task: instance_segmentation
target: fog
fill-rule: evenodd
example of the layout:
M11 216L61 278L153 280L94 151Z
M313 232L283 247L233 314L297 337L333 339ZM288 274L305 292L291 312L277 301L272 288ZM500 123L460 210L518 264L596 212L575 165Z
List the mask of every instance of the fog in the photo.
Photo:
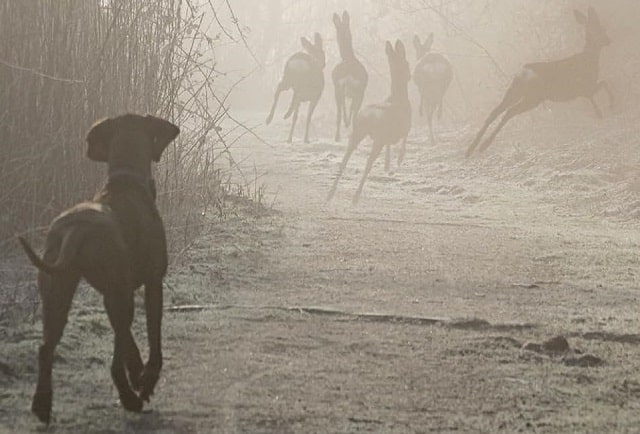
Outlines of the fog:
M28 407L53 432L299 433L368 432L638 432L640 385L640 303L640 0L0 0L0 432L42 432Z
M585 10L591 5L595 7L612 41L601 53L601 76L609 82L616 96L618 108L637 106L640 83L640 56L636 47L640 34L636 19L640 14L640 4L632 0L602 2L542 0L454 1L402 0L383 2L359 0L337 1L296 1L274 0L257 4L250 0L234 1L234 10L242 26L249 50L238 44L218 49L216 55L222 70L249 76L231 98L236 107L267 110L287 58L301 49L299 38L318 32L324 37L327 62L325 70L327 85L319 106L319 118L329 117L334 103L330 79L331 71L339 60L335 29L331 17L334 12L350 11L354 50L370 74L371 83L366 92L365 104L375 102L387 96L389 83L384 46L386 40L404 40L412 69L416 62L412 40L416 34L424 38L433 32L435 39L432 50L445 54L452 64L455 74L445 105L448 119L458 122L471 122L483 117L490 107L498 102L513 77L525 63L555 60L580 52L584 45L584 28L575 22L573 9ZM412 104L417 106L415 90L411 84Z

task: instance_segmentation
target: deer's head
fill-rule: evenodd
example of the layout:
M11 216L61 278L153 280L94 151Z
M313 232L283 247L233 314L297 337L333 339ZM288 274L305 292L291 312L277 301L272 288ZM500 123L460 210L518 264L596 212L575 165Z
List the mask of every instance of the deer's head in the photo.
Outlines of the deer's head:
M586 38L586 46L599 49L610 44L611 41L608 36L606 30L602 25L596 11L591 7L589 7L586 16L582 11L574 10L576 21L580 24L585 26Z
M314 43L312 43L305 37L301 37L301 42L302 46L307 53L318 63L321 68L324 68L326 64L325 51L324 53L323 43L322 39L319 33L314 33Z
M333 21L336 29L337 39L340 51L341 57L349 56L353 56L352 41L352 37L350 29L350 17L347 11L344 11L341 18L337 13L333 13Z
M406 85L411 77L409 64L406 58L406 52L404 44L398 39L395 44L395 49L389 41L386 42L386 52L388 59L392 81L392 83L396 83L399 85Z
M434 39L434 34L430 33L428 37L426 38L424 42L421 42L420 38L417 34L414 38L413 42L416 53L416 57L418 60L431 51L432 46Z

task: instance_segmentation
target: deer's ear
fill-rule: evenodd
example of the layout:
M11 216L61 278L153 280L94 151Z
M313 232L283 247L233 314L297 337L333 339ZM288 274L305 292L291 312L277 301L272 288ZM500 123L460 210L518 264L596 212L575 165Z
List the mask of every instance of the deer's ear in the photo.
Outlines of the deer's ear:
M323 45L323 43L321 35L319 33L315 33L314 36L315 47L319 49L322 49Z
M159 161L163 152L169 144L172 141L176 138L180 131L178 127L172 123L163 119L148 114L144 119L146 123L145 127L152 140L152 157L155 162Z
M343 12L342 19L343 24L347 25L348 26L350 22L350 18L349 14L346 10Z
M107 162L109 157L109 147L112 136L113 135L114 123L113 119L108 118L97 122L91 127L87 135L86 139L88 146L87 153L87 157L91 160L99 162Z
M334 13L333 16L333 21L335 26L338 27L342 24L342 23L338 14L336 13Z
M395 47L395 51L396 55L397 55L403 59L406 59L406 50L404 44L399 38L396 42Z
M587 21L587 18L584 13L578 10L574 10L574 14L577 22L582 25L586 25Z
M434 41L434 32L430 33L423 46L426 51L430 51Z
M386 41L385 46L385 50L388 57L390 58L394 57L395 53L392 45L390 41Z
M310 42L306 37L301 37L300 41L303 48L309 52L310 52L313 50L313 46Z
M420 39L418 35L415 35L413 39L413 43L414 47L418 53L421 51L422 45Z

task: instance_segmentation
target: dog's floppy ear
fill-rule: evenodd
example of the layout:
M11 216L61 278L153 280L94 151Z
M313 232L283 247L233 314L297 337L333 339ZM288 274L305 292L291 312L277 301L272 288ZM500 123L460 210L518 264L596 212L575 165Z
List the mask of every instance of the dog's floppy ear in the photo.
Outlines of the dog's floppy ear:
M145 118L145 122L147 122L146 128L152 139L152 158L155 162L159 161L163 152L170 142L174 140L180 131L178 127L172 123L163 119L148 114Z
M113 131L114 124L113 119L108 118L96 122L89 130L86 140L88 145L87 156L91 160L99 162L107 162L109 155L109 144Z

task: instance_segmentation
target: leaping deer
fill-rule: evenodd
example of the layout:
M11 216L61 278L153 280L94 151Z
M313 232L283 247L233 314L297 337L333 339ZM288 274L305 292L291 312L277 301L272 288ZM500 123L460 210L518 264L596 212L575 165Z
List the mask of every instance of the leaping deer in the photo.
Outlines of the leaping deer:
M413 79L418 89L420 96L420 103L419 114L427 116L431 143L435 145L435 139L433 133L432 121L435 110L438 109L438 119L442 114L442 100L451 82L453 75L453 70L451 64L442 54L431 52L431 48L434 40L434 36L432 32L423 44L417 34L413 40L418 62L414 71Z
M301 37L301 44L306 52L297 52L288 59L285 66L283 77L276 90L271 110L266 120L266 125L272 121L281 91L293 89L293 95L289 108L284 117L286 120L293 114L292 124L288 140L291 143L298 116L300 104L304 102L309 102L304 141L309 144L309 128L311 119L324 88L324 69L326 62L322 39L319 34L315 32L313 45L306 37Z
M368 82L368 74L365 68L355 55L352 44L352 35L350 29L350 17L347 11L343 11L342 18L334 12L333 19L336 30L341 62L337 64L332 73L332 79L334 84L335 98L337 110L335 140L339 141L341 137L340 132L341 122L344 121L345 128L349 128L350 124L359 111L363 101L365 92ZM347 111L346 101L348 97L351 101L350 110Z
M373 140L372 149L367 161L359 186L353 199L353 204L357 203L367 177L375 161L384 147L387 145L385 170L389 169L390 146L402 140L402 145L398 159L398 166L402 162L406 148L406 142L411 123L411 107L408 95L408 83L411 77L409 65L406 59L406 51L403 43L398 39L395 44L395 49L389 41L386 42L386 52L390 68L391 82L391 95L382 103L367 106L357 114L354 120L353 130L350 137L348 147L341 163L336 177L327 198L327 202L333 198L339 181L345 169L350 157L361 141L368 136Z
M589 7L587 15L577 10L573 12L578 23L585 26L586 43L582 51L570 57L556 61L532 63L526 64L521 72L514 78L501 103L492 111L466 152L467 158L471 155L489 126L501 113L506 112L494 130L479 148L479 152L484 151L492 142L498 133L511 118L536 107L545 100L558 101L568 101L580 97L589 99L598 117L603 116L593 98L600 89L604 89L608 94L610 106L613 107L613 96L606 82L599 80L599 59L602 48L610 44L610 40L594 9Z

